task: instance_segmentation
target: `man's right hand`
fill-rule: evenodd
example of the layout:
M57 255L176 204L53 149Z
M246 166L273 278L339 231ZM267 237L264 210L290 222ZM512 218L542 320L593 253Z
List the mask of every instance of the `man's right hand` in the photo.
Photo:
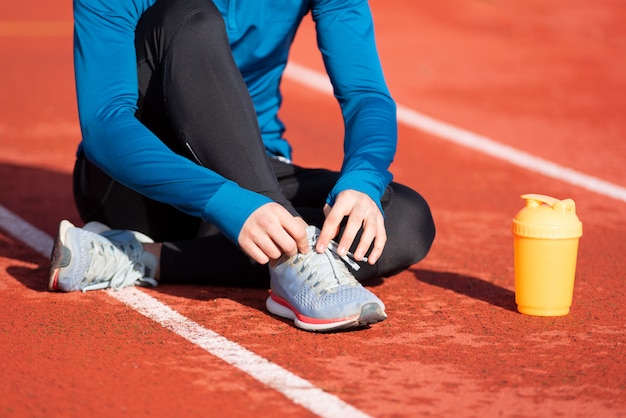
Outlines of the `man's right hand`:
M278 259L284 254L291 256L299 252L305 254L310 250L306 233L307 224L303 219L292 215L283 206L273 202L264 205L255 210L245 222L238 237L238 243L241 249L258 263L265 264L272 260Z

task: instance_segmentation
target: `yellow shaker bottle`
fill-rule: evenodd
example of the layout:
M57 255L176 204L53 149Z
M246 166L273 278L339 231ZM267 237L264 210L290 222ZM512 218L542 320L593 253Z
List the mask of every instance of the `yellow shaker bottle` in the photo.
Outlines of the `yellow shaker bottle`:
M560 200L547 196L536 194L526 194L521 196L526 202L526 207L519 211L513 221L512 230L514 238L515 297L519 312L529 315L542 316L559 316L568 314L572 301L579 239L582 235L582 224L575 213L575 202L571 199Z

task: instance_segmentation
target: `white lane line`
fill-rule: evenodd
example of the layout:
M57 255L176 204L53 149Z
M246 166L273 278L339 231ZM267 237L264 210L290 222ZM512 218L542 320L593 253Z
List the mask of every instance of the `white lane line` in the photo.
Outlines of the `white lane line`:
M437 120L406 107L398 104L397 109L398 122L407 126L446 140L523 168L588 190L626 203L626 188L622 186L591 176L500 143L494 140ZM291 80L317 91L327 94L332 94L332 87L326 75L290 61L284 75Z
M279 392L295 403L324 418L366 418L368 415L341 400L337 397L318 388L308 381L298 376L233 342L217 333L194 322L140 290L131 287L118 291L106 291L109 295L169 330L240 370L269 387ZM0 227L44 257L49 257L53 244L53 238L30 224L0 205Z
M367 417L364 413L316 387L309 382L274 364L214 332L186 318L150 296L134 288L118 292L109 291L108 294L182 337L279 392L296 403L323 417ZM612 198L626 202L626 188L611 183L570 169L497 142L493 140L436 120L398 104L398 121L406 125L527 169L586 189ZM49 256L53 241L51 237L29 224L0 205L0 227L45 257ZM286 77L320 92L332 94L332 88L326 76L291 61L287 68Z
M267 386L276 390L297 404L322 417L368 417L364 413L345 403L338 398L316 387L309 382L278 366L218 334L197 324L145 293L135 288L127 288L120 291L109 290L108 294L124 303L178 335L231 365L241 370Z
M6 231L12 236L20 240L40 254L45 257L49 257L53 244L53 240L49 235L34 227L19 217L0 205L0 227Z

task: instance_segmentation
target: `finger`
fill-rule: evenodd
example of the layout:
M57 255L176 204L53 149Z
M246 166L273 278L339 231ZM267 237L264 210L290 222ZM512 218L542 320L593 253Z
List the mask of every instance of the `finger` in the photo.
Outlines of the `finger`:
M281 257L283 253L282 248L279 244L276 243L275 239L266 235L264 235L255 241L256 246L264 253L267 258L272 259L277 259ZM288 244L285 245L288 246Z
M270 259L258 246L254 245L247 245L240 247L244 252L256 262L263 265L269 263Z
M341 256L345 256L348 252L354 241L356 236L363 225L363 218L359 216L355 215L351 215L348 219L338 246L338 254Z
M344 216L337 204L336 205L331 208L326 217L321 229L316 245L316 251L319 253L324 252L327 248L331 240L338 234L340 227L341 221L343 220Z
M377 229L370 224L364 223L359 243L354 252L354 258L358 261L362 261L372 244L376 237Z
M295 255L295 252L299 252L303 254L307 254L310 250L310 246L308 240L306 231L307 225L302 218L298 217L292 217L289 219L287 219L283 226L288 234L290 238L295 245L293 248L294 253L289 255Z
M375 238L373 247L368 258L368 264L374 265L380 258L384 250L386 244L387 238L386 231L383 222L379 226L378 231Z
M298 248L295 241L292 236L285 231L281 231L281 232L272 237L273 243L276 248L276 251L280 254L272 254L274 259L279 257L283 254L290 256L294 255L298 252ZM268 251L272 251L272 249L268 247Z
M298 223L293 223L289 222L280 226L282 227L271 236L274 242L280 249L283 253L289 256L293 256L299 252L306 253L309 249L308 242L306 236L306 229Z
M327 217L332 208L329 204L325 204L323 208L323 213L325 217Z

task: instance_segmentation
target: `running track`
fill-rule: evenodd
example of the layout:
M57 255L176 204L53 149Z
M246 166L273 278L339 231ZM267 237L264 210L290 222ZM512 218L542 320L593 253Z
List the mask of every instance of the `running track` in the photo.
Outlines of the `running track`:
M390 319L359 332L319 335L302 332L265 313L263 290L177 286L82 294L53 294L46 291L47 253L61 217L80 223L71 199L72 154L79 139L71 64L71 2L28 0L0 5L0 50L2 54L0 114L0 416L440 416L589 416L626 417L625 285L626 151L626 36L623 1L511 1L496 6L494 2L462 0L371 2L379 35L379 46L392 92L399 104L400 141L393 169L396 179L420 190L431 203L438 227L438 237L429 258L405 272L370 286L387 303ZM510 220L523 205L519 195L528 191L575 199L583 227L572 313L562 318L532 318L515 313ZM340 163L341 125L314 47L310 23L298 39L285 85L284 115L299 163L335 167Z

